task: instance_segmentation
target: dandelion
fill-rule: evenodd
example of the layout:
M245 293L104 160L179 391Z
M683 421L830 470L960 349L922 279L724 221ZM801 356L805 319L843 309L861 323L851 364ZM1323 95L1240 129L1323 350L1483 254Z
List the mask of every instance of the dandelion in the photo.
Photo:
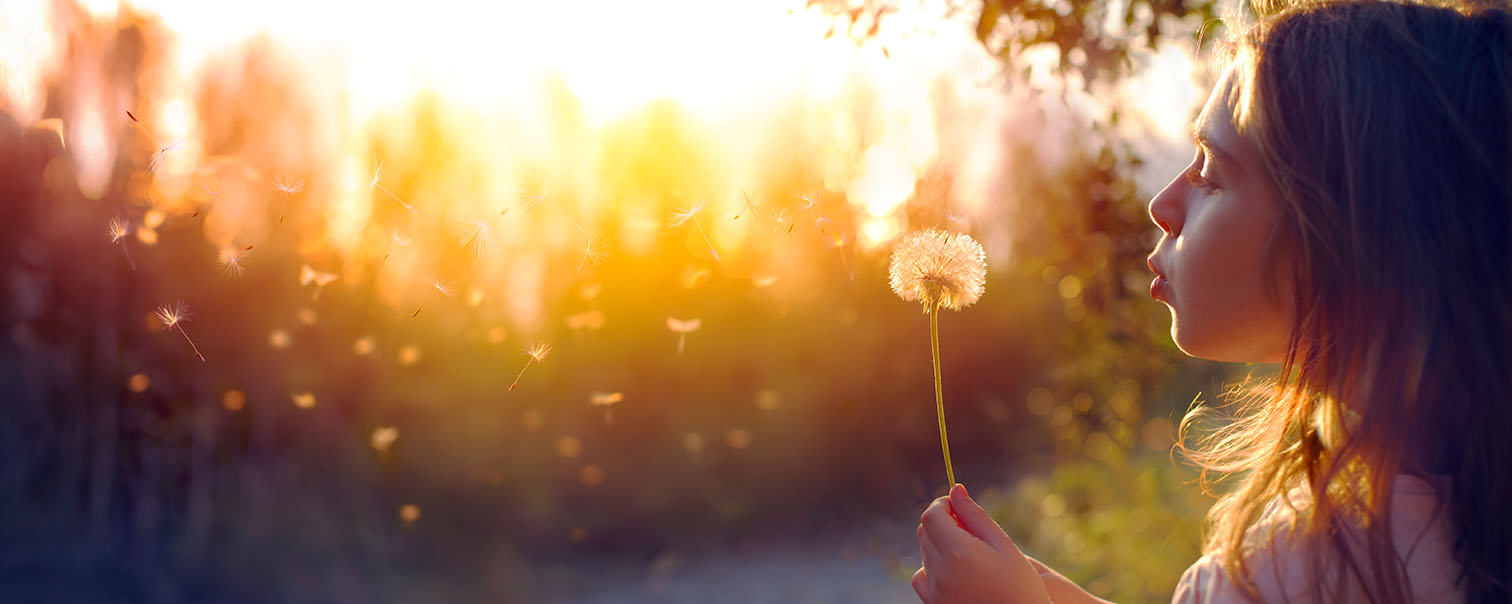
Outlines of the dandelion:
M129 248L126 244L126 238L130 233L130 228L129 224L124 217L119 216L111 219L108 226L112 244L120 244L132 270L136 270L135 264L129 252Z
M590 396L590 405L598 407L604 407L606 424L613 424L613 419L612 412L613 406L621 402L625 396L620 392L593 392Z
M287 202L290 195L301 194L304 190L303 179L289 182L274 178L274 189L283 193L283 206L280 213L279 223L283 223L287 207Z
M369 192L376 188L389 196L397 202L412 214L418 214L418 210L381 185L380 181L382 174L382 163L375 160L375 166L370 181Z
M203 355L198 351L197 347L181 325L187 321L190 314L186 304L181 299L170 306L166 304L158 307L155 314L157 318L162 324L164 330L177 329L190 344L196 355L201 361L205 362Z
M586 238L587 242L583 251L583 256L579 266L578 271L582 269L584 265L591 262L596 267L603 263L608 257L608 250L611 246L610 242L606 239L598 232L594 232Z
M689 319L679 319L668 316L666 319L666 324L668 329L678 334L678 355L681 356L683 352L687 334L698 330L701 326L701 320L697 318Z
M522 211L530 211L546 199L548 191L544 175L538 168L531 168L527 173L518 188Z
M986 258L982 246L968 235L933 230L908 234L895 246L889 270L890 286L904 301L920 302L930 317L931 346L938 420L942 447L949 484L956 484L950 459L943 404L938 329L938 311L940 307L959 309L975 303L983 293L986 273Z
M673 213L669 221L669 228L679 228L691 220L695 225L705 240L716 263L720 261L718 254L697 218L697 214L702 211L708 206L708 202L702 198L698 197L690 201L678 211Z
M551 350L550 344L545 342L534 342L529 344L523 349L528 358L527 362L508 389L510 392L516 386L524 373L532 363L542 363L549 354Z
M240 276L245 273L245 268L240 261L254 248L250 245L244 248L238 248L231 246L222 247L219 251L217 257L217 264L219 269L225 274L229 276Z
M485 258L496 251L496 245L492 232L492 225L485 217L464 221L468 226L459 237L459 247L472 247L474 255L478 258Z

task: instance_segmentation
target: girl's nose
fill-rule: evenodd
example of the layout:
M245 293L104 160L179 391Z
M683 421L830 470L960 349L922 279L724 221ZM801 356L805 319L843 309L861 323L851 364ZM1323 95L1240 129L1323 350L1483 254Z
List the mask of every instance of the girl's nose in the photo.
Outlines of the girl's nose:
M1149 213L1151 220L1169 236L1175 236L1179 235L1184 217L1184 210L1183 201L1185 193L1186 182L1183 176L1179 175L1149 202Z

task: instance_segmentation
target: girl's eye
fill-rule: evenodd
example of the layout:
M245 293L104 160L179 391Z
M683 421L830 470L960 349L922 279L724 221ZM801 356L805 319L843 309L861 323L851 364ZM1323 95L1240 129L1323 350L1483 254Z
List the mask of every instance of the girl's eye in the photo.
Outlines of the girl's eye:
M1192 185L1202 191L1208 193L1216 192L1219 188L1217 184L1205 177L1202 173L1205 162L1199 150L1198 159L1185 171L1185 176Z

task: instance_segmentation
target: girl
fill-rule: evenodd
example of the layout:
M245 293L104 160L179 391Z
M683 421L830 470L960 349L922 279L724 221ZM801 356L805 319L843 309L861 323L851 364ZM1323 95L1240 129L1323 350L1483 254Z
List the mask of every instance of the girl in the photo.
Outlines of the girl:
M1150 258L1152 296L1171 307L1173 340L1189 355L1221 361L1279 363L1276 379L1193 457L1206 469L1242 477L1210 512L1205 554L1179 580L1176 602L1512 602L1512 154L1512 15L1503 8L1427 6L1362 0L1296 5L1262 18L1232 41L1229 64L1194 126L1197 154L1191 165L1151 201L1149 211L1164 235ZM926 604L969 602L1101 602L1023 553L957 484L925 510L917 533L924 561L912 584Z

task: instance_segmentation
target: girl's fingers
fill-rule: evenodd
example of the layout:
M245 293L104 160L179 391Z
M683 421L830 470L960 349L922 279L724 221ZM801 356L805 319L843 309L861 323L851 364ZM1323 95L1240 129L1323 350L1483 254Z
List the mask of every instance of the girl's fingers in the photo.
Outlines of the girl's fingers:
M951 513L951 507L948 497L941 497L933 502L926 509L921 519L922 524L926 533L937 546L946 549L954 548L959 543L961 538L969 537L957 522L956 518Z
M943 560L943 556L937 544L932 540L922 524L916 529L921 550L923 566L928 567L937 563L935 561Z
M930 604L928 589L927 576L925 568L921 567L914 573L911 581L911 585L923 604Z
M965 530L998 551L1009 551L1016 548L1004 532L985 510L972 500L963 485L957 484L952 487L949 495L950 507Z

